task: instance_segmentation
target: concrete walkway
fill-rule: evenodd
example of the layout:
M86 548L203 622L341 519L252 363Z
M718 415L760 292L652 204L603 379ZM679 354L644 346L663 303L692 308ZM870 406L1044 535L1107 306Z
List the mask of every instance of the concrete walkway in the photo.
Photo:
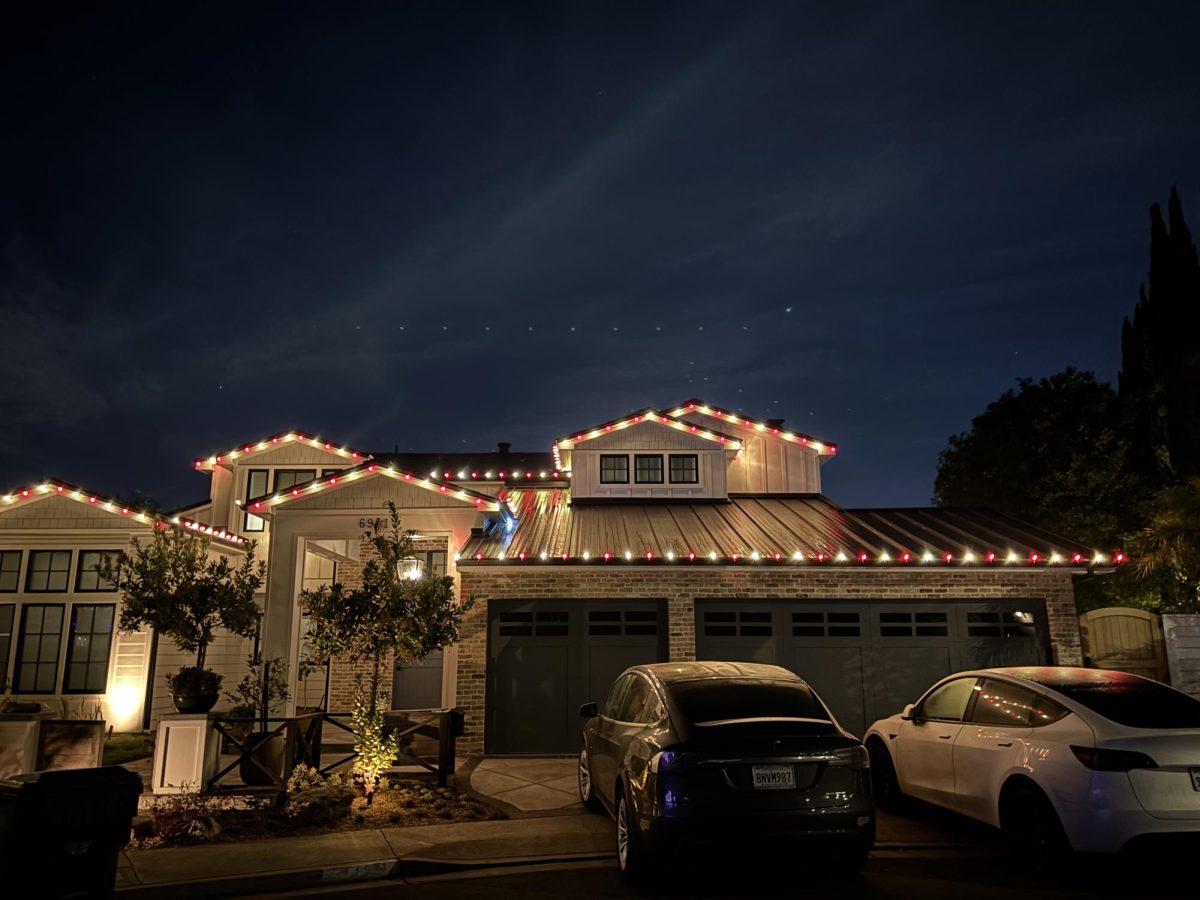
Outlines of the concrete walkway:
M469 790L515 817L532 814L584 812L578 796L577 761L574 757L487 757L469 761L459 771L457 778L461 785L464 774L468 777Z

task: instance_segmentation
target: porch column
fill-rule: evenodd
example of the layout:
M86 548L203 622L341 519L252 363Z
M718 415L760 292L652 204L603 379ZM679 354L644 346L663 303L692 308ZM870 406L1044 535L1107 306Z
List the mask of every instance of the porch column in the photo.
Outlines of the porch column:
M305 541L284 517L276 517L272 524L270 540L266 608L263 616L261 649L264 658L282 658L287 662L289 695L284 715L295 715L299 645L297 638L300 620L297 598L301 588L305 553Z

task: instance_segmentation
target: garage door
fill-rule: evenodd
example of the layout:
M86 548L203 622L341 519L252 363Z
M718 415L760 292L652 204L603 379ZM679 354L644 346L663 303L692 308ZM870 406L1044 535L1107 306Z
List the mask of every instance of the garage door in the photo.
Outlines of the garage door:
M898 711L940 677L964 669L1019 665L1040 665L1050 662L1048 634L1043 601L979 601L847 603L811 601L697 601L696 606L697 658L765 662L784 666L810 681L846 729L860 735L871 721Z
M578 752L581 726L577 708L585 702L602 700L616 676L628 666L667 660L666 601L650 600L604 601L579 600L490 601L485 743L487 754L553 754Z

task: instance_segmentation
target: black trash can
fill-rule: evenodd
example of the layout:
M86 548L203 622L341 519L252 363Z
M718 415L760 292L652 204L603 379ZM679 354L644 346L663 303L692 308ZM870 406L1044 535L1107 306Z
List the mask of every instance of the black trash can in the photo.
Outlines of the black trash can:
M105 897L113 894L119 852L128 842L143 783L138 775L120 766L58 770L18 775L0 781L0 897Z

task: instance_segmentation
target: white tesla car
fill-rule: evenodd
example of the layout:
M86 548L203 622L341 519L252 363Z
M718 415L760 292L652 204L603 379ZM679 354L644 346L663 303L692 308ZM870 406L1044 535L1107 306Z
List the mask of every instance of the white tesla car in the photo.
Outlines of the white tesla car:
M1046 859L1063 850L1115 852L1186 835L1200 846L1200 700L1154 681L1126 673L1080 668L1032 667L968 671L945 678L897 715L873 723L864 737L871 759L876 801L881 808L898 808L907 795L945 807L1000 828L1023 848Z

